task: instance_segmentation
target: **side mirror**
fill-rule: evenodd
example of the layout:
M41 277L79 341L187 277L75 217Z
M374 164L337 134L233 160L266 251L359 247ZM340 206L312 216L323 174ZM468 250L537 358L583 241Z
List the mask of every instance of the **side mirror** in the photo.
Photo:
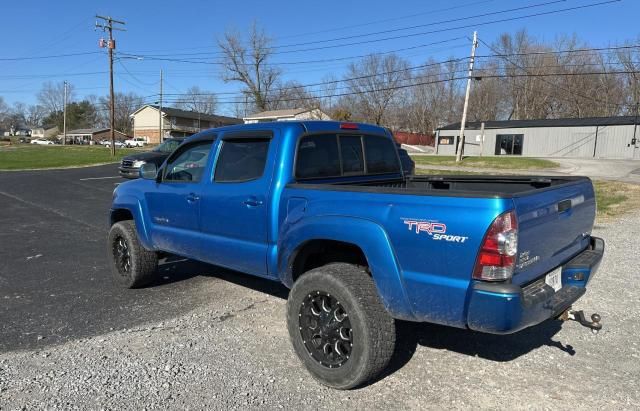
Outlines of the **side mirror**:
M140 177L144 179L152 180L156 179L157 173L158 172L157 165L153 163L145 163L140 167L139 172Z

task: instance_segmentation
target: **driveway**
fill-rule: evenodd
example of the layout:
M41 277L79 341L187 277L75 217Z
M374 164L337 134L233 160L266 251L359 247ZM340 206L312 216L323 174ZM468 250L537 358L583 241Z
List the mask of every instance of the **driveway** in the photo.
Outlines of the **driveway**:
M616 180L631 183L640 184L640 161L636 160L587 159L554 158L548 158L549 160L554 161L560 164L560 172L575 175L583 175L595 179Z

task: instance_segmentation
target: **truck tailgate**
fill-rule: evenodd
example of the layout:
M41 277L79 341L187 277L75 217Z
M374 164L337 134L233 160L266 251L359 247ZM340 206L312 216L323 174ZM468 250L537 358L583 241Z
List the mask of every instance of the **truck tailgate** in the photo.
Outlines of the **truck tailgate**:
M584 178L534 192L523 193L514 197L514 203L519 225L518 254L512 283L520 285L527 283L566 262L588 246L589 238L595 217L596 207L594 190L590 179Z

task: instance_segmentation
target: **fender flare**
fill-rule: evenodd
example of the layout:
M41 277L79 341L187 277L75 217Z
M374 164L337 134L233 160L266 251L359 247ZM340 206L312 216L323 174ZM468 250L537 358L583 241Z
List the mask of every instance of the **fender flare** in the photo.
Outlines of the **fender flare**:
M154 250L150 235L148 222L144 217L145 213L141 201L133 196L127 196L118 196L118 201L113 203L110 212L110 226L114 224L114 214L119 210L126 210L130 212L133 217L139 240L145 249L150 250Z
M410 320L415 320L405 289L400 267L392 245L386 232L380 225L373 221L357 217L335 216L327 215L304 218L291 225L285 225L280 235L278 263L278 274L281 282L290 288L293 284L292 271L293 262L298 254L308 242L315 240L333 240L352 244L359 247L363 251L380 297L387 311L395 318Z

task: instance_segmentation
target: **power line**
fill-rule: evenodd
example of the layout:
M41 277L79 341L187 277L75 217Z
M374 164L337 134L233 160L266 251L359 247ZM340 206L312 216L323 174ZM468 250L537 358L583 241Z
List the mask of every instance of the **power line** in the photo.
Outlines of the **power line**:
M346 78L335 80L303 84L298 84L293 86L274 89L271 91L284 91L294 89L328 85L373 77L405 71L413 71L419 69L451 63L456 63L467 59L468 57L444 60L390 71L367 75ZM604 48L566 50L562 50L545 52L519 53L507 54L500 53L492 49L496 54L480 56L476 56L475 58L483 57L488 58L502 57L511 55L516 56L522 56L544 54L556 54L592 51L615 50L627 48L639 48L640 45L632 45L630 46L620 46ZM220 93L202 93L199 95L240 95L240 92L222 92ZM186 95L178 93L167 93L164 95ZM478 40L485 44L481 39Z
M391 18L384 19L357 24L353 24L336 28L313 32L301 33L292 35L282 36L275 40L295 37L296 38L317 34L324 34L330 32L345 30L377 24L386 23L393 21L401 20L426 15L430 15L445 11L450 11L477 5L482 4L490 3L496 0L484 0L482 1L478 1L461 4L456 6L432 10Z
M314 63L335 62L356 59L366 57L370 55L380 55L389 54L437 45L464 39L464 36L463 36L407 47L387 51L351 56L323 59L294 61L276 62L267 64L271 66L284 65L316 64ZM167 57L166 58L139 54L120 53L131 57L139 57L150 60L166 61L184 63L215 65L223 65L226 63L213 61L205 61L202 59L182 59ZM252 63L246 63L247 66Z
M557 84L551 83L542 78L542 81L547 84L560 89L570 94L574 94L584 99L590 100L602 104L608 104L613 106L622 107L619 104L602 101L598 99L588 96L584 96L577 92L569 90ZM532 74L528 70L512 60L502 56L508 62L513 65L523 70L528 74ZM499 53L498 51L482 39L479 39L479 41L495 53ZM564 73L561 75L573 75L578 73ZM599 74L615 74L612 72L605 72ZM632 74L630 72L624 74ZM624 73L615 73L618 74L622 74ZM631 47L629 46L623 46L626 47Z
M552 73L530 74L504 74L488 75L482 76L483 79L496 78L509 78L532 77L576 76L615 74L640 74L640 71L624 70L626 71L609 71L589 72L567 73ZM390 91L425 85L435 84L460 80L466 80L469 76L457 76L459 77L448 78L424 82L420 82L396 86L376 88L375 92L386 91ZM319 96L309 96L284 99L278 99L277 101L282 102L298 101L313 100L325 98L341 97L345 96L365 94L372 92L371 90L358 91ZM243 102L238 100L231 100L227 101L219 101L220 104L237 104ZM275 101L267 99L267 103ZM174 102L173 100L168 102Z
M623 0L608 0L595 3L553 10L506 18L464 25L421 32L361 41L299 49L289 50L277 50L286 47L290 47L293 45L275 46L271 47L271 55L282 54L286 54L320 50L352 46L406 38L457 30L472 28L499 23L514 21L536 17L561 13L589 8L610 4L617 3ZM183 62L191 62L197 64L217 64L214 62L209 62L186 60ZM216 52L210 54L223 55L223 52ZM133 56L136 53L128 53ZM323 42L330 42L328 39ZM499 14L499 12L493 12Z
M60 58L77 56L86 55L99 54L103 54L100 52L79 52L77 53L73 53L53 55L41 56L14 57L8 58L0 58L0 61L13 61L34 60L47 59Z
M330 39L296 43L277 46L279 48L283 48L303 46L315 44L319 44L338 41L390 33L438 25L457 22L483 17L491 16L540 7L546 6L559 3L566 2L566 0L555 0L508 9L501 10L457 18L438 21L429 23L384 30L370 33L359 34L334 38Z

